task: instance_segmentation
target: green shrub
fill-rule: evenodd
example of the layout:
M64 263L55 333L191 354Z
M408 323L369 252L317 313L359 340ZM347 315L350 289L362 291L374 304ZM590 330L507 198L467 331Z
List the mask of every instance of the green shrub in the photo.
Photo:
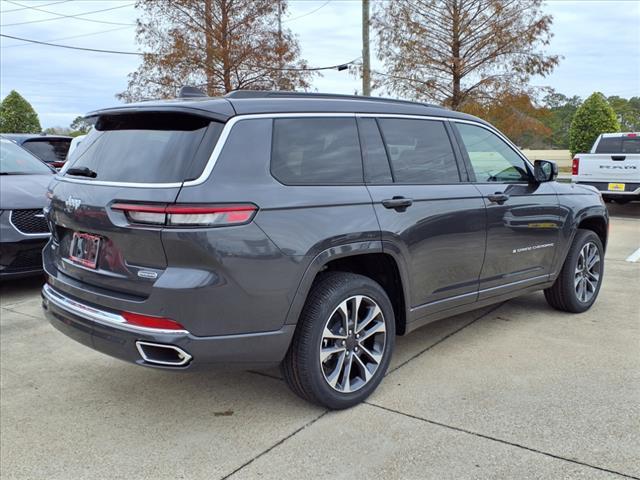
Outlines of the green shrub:
M599 92L595 92L583 102L574 115L569 130L569 147L572 156L578 153L584 153L590 151L591 147L598 136L603 133L620 132L620 126L614 111L607 101L603 94Z
M0 102L0 133L41 133L41 126L37 114L29 102L24 99L17 91L13 90Z

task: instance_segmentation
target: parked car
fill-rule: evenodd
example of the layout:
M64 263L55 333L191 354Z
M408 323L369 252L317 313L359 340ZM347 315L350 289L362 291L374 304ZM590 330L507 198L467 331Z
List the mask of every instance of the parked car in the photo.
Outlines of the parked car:
M59 169L64 165L73 137L57 135L44 134L3 134L3 137L9 139L30 152L43 161L54 168Z
M48 240L49 232L43 211L46 201L47 186L56 172L27 151L7 139L0 137L0 279L37 274L42 272L42 249Z
M43 289L43 306L52 324L66 335L101 352L142 365L179 370L216 364L266 367L280 364L287 383L301 397L336 410L364 400L381 382L393 352L396 335L404 335L433 321L542 289L551 306L569 312L584 312L595 302L602 280L609 218L601 197L592 187L556 183L557 167L551 162L537 160L534 165L501 133L480 118L432 106L385 99L315 94L238 91L221 98L201 98L143 103L92 112L96 127L77 148L82 150L52 183L47 217L55 229L43 255L48 282Z
M631 133L607 133L599 135L588 154L580 153L573 158L572 171L572 182L579 184L590 185L598 189L605 199L612 200L618 203L627 203L633 200L640 200L640 133L635 132Z

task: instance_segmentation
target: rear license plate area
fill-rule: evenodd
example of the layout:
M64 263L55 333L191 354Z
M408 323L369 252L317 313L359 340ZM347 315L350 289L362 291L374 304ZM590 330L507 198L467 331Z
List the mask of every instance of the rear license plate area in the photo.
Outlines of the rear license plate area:
M101 238L98 236L85 233L74 232L71 241L69 255L70 260L87 268L95 269L97 265L97 262Z
M625 191L625 184L623 183L609 183L608 186L608 191Z

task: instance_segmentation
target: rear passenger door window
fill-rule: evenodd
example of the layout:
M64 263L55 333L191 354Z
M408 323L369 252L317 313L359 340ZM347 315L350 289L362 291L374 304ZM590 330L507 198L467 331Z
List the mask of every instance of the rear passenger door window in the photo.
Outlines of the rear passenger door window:
M395 183L413 184L447 184L460 182L459 172L451 143L443 122L435 120L402 119L392 118L380 118L378 121L390 163L392 176Z
M362 158L355 118L336 118L292 118L274 119L271 164L271 174L281 182L288 185L314 185L363 184Z

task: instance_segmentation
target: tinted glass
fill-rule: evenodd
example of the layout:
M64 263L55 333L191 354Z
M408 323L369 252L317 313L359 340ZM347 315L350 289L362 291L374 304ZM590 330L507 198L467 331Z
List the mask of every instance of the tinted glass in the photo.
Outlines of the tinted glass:
M393 178L396 183L407 183L442 184L459 182L459 175L452 147L447 133L444 124L438 121L403 119L377 119L380 127L390 160Z
M145 183L162 183L181 182L192 175L192 165L196 159L196 155L210 124L210 120L196 116L155 112L151 113L99 117L94 128L82 141L73 153L72 158L66 167L89 168L97 173L95 180L106 181ZM206 145L207 153L211 152L213 145ZM199 167L201 173L204 162ZM216 137L210 140L215 143Z
M42 160L49 163L54 162L64 162L71 143L71 139L48 139L45 138L41 139L27 140L21 145Z
M24 149L10 141L5 139L0 139L0 174L52 174L52 171L37 158Z
M392 183L392 178L389 164L385 148L378 127L376 120L372 118L364 118L358 120L360 131L360 136L363 147L365 181L368 183Z
M484 128L457 122L456 126L459 131L470 160L477 182L516 182L529 181L528 170L524 161L509 145L492 132Z
M640 137L604 137L606 138L601 138L597 145L595 153L608 153L612 154L627 153L640 153Z
M342 184L359 183L363 181L361 153L355 119L351 118L290 118L290 119L274 119L271 167L272 175L284 184Z

